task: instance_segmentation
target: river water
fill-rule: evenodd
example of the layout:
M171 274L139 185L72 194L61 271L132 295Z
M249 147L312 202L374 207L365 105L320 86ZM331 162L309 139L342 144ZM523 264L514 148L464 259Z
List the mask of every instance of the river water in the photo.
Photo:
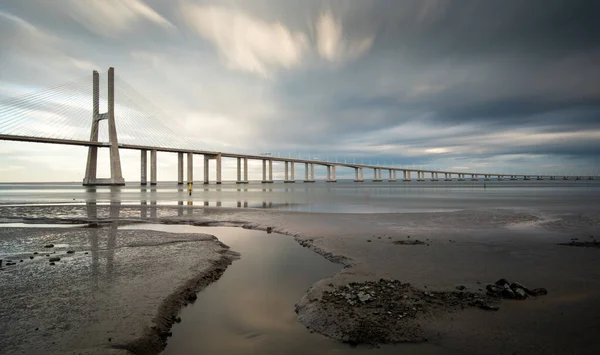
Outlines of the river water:
M83 204L90 202L101 204L120 203L124 205L131 204L203 206L219 206L237 208L271 208L290 211L356 213L421 212L446 212L467 209L492 208L537 209L561 209L568 205L570 209L585 209L590 206L597 206L600 195L600 181L549 181L460 181L440 181L380 183L367 182L363 183L346 182L328 183L323 182L286 184L282 183L264 184L252 182L246 185L227 183L220 185L195 185L191 196L186 188L172 183L160 183L156 186L141 187L134 182L122 187L84 187L79 183L0 183L0 205L31 204Z

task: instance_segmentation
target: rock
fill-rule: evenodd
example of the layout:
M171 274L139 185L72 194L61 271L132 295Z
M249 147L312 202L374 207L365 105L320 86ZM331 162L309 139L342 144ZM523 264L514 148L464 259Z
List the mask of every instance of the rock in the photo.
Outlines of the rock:
M514 291L507 286L507 287L504 288L501 293L502 298L509 299L514 299L516 298L515 293Z
M50 264L48 264L53 266L56 264L54 262L50 262Z
M19 262L23 262L23 258L22 260L21 258Z
M367 242L371 242L371 240L367 240Z
M272 233L272 227L267 227L266 231L268 232L266 233Z
M523 300L527 298L528 296L525 290L526 289L520 288L515 288L517 289L513 289L515 297L515 299L519 300Z
M72 254L76 252L72 250L69 250L65 253L70 254Z
M544 288L537 288L530 290L526 290L530 295L534 296L547 295L548 291Z
M55 246L52 244L48 244L43 247L45 248L52 248Z
M180 317L177 317L173 320L177 323L180 323L181 322L181 318Z
M499 310L499 306L486 304L481 304L477 307L484 310L497 311Z
M28 258L33 259L34 259L34 256L31 256Z
M456 289L461 291L466 289L466 287L462 285L460 285L456 287Z
M359 300L364 303L367 302L371 300L371 296L367 293L361 292L359 292L357 296L358 296Z
M500 286L509 285L511 284L508 281L508 280L501 278L503 279L497 280L495 284Z
M89 254L87 253L89 252L84 252L85 255Z
M61 260L60 257L53 257L48 260L51 262L57 262Z
M37 255L38 255L38 252L35 252L32 254Z
M486 288L488 295L496 297L501 297L502 293L503 292L505 288L503 286L493 285L487 285Z

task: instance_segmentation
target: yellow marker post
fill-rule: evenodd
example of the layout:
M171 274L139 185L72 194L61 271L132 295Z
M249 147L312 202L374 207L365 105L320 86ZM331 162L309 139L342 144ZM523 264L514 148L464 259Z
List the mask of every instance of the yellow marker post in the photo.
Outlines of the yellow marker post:
M190 181L188 184L188 192L191 197L192 191L192 187L193 185Z

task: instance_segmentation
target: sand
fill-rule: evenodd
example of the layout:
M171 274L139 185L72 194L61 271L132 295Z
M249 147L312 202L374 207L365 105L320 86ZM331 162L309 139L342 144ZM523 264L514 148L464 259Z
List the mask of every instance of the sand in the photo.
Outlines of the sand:
M331 315L324 311L302 314L309 303L323 300L325 293L353 282L375 281L381 278L408 283L417 290L436 292L454 292L457 286L464 285L469 292L484 292L485 285L501 278L517 281L532 288L543 287L548 289L549 295L523 301L503 300L499 302L500 310L496 312L485 311L475 307L439 312L430 317L416 317L422 337L428 341L467 354L595 354L599 349L597 335L600 331L600 259L597 248L579 248L560 246L574 238L581 240L600 233L600 211L592 210L584 214L518 210L484 210L441 213L371 214L321 214L243 209L211 208L186 208L183 214L174 208L166 207L155 210L151 220L161 223L185 223L201 225L228 225L265 230L269 227L275 232L292 236L301 244L343 266L342 271L313 285L298 302L299 318L306 326L319 331L318 324ZM52 221L56 206L36 209L36 221ZM26 209L12 208L9 213L0 208L0 217L21 218L27 214ZM170 260L161 267L173 270L182 270ZM133 206L128 219L140 219ZM84 206L78 213L85 219ZM422 241L426 244L413 244L413 240ZM336 331L325 334L335 338Z

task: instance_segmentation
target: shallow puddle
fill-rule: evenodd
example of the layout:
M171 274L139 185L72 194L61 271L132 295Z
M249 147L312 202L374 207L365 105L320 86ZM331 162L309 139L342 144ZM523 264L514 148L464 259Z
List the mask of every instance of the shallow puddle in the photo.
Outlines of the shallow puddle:
M142 224L122 227L128 229L145 229L185 233L195 232L212 234L235 251L241 253L241 258L228 267L223 276L200 293L196 302L180 311L182 322L175 325L163 355L200 354L378 354L452 354L450 350L427 344L404 344L396 346L384 346L378 349L354 348L310 331L297 321L293 305L299 301L307 289L318 280L329 277L341 270L341 265L332 263L308 249L301 247L292 237L276 234L230 227L198 227L183 225L167 225Z

